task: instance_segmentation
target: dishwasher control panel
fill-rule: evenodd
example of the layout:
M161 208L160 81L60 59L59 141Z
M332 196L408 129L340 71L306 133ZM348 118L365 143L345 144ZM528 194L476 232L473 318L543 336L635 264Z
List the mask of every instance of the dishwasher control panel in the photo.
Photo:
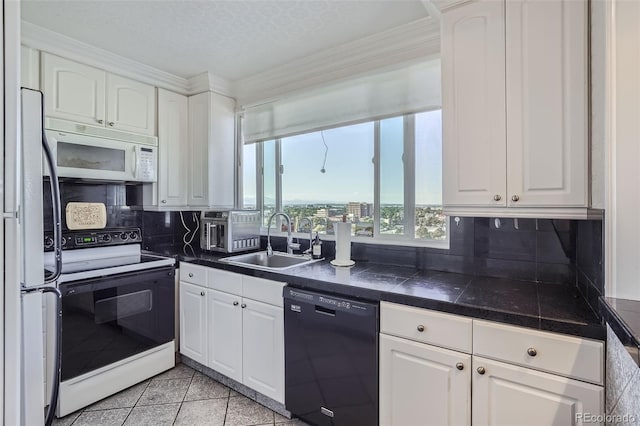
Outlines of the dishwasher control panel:
M285 299L291 300L290 311L301 313L305 308L310 309L314 309L319 313L325 313L330 314L336 310L345 312L376 315L378 308L377 304L370 302L361 302L308 291L289 287L285 287L284 295Z

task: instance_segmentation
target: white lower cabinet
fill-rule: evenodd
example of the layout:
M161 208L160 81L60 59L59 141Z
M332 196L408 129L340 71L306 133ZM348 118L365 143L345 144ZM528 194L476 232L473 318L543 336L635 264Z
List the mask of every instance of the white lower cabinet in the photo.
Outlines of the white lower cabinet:
M207 298L208 332L208 366L213 369L239 382L243 381L243 343L241 338L243 331L243 314L240 304L242 297L214 290L209 289Z
M258 392L284 404L284 316L282 304L282 289L285 283L250 277L224 271L183 263L180 269L180 304L181 338L180 353Z
M584 423L576 417L582 413L601 414L603 407L604 391L602 387L563 377L480 357L473 356L473 412L472 421L475 426L491 425L496 426L529 425L533 426L546 425L576 425Z
M180 352L193 360L203 364L207 363L207 323L206 288L180 281Z
M244 298L243 302L242 329L242 357L243 375L242 382L251 388L279 402L284 402L284 319L283 308Z
M380 424L384 426L401 425L469 425L471 420L471 355L382 334L380 338Z
M478 320L383 302L381 306L380 363L380 424L384 426L393 425L447 425L502 426L576 425L583 424L581 413L600 417L604 412L604 393L602 374L604 351L603 342ZM455 334L467 336L458 342L450 337L452 324L456 324ZM469 324L461 320L473 321L473 334L467 333ZM454 343L461 351L449 349ZM452 321L443 321L449 316Z

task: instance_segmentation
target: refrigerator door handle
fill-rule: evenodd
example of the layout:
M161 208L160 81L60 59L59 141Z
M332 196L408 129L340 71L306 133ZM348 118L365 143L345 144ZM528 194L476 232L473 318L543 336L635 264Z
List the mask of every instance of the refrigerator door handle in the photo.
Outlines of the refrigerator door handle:
M44 123L45 119L44 104L44 95L40 91L42 106L41 110L42 130L42 147L49 171L52 202L54 228L53 233L54 246L55 268L53 272L45 277L44 284L49 284L53 283L60 277L62 270L62 235L61 212L61 198L56 163L46 136Z
M35 292L52 293L56 295L56 310L55 325L56 335L54 340L55 344L54 351L55 356L53 372L52 388L45 420L45 426L49 426L52 425L57 405L61 373L61 364L62 350L61 333L62 327L61 323L62 315L62 294L58 288L49 286L44 286L40 287L35 287L21 290L22 294L27 294Z

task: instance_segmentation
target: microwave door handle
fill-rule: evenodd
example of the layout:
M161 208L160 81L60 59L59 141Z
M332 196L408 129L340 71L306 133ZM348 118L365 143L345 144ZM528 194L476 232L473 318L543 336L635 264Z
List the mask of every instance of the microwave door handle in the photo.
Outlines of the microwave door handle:
M138 164L138 154L137 150L138 148L139 147L135 146L133 148L133 175L134 179L137 178Z

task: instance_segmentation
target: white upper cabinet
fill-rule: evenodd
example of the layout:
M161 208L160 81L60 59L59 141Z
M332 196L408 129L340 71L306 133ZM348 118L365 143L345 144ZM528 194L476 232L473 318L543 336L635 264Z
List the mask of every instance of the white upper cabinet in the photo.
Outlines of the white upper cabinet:
M533 0L506 1L506 49L507 137L508 201L510 206L586 206L588 202L588 165L587 92L588 88L587 69L587 12L588 2L568 0L541 1Z
M41 61L43 89L45 96L45 111L47 116L87 124L106 127L140 134L155 135L156 96L154 87L116 75L108 73L102 70L43 52Z
M124 131L151 135L155 135L155 120L156 98L155 87L119 76L111 74L107 74L106 82L107 92L107 126Z
M187 166L186 162L188 153L188 97L162 89L158 89L158 157L159 166L157 188L157 195L159 202L159 206L187 206Z
M445 205L478 205L506 205L506 182L505 77L505 42L504 3L499 1L475 2L442 14L442 33L443 137L444 173L443 180Z
M235 100L212 92L205 92L200 94L189 97L189 165L188 180L189 184L188 199L188 206L222 208L233 208L235 201Z
M496 215L521 215L565 217L583 217L589 204L588 99L587 2L568 0L537 1L533 0L488 1L477 0L458 4L444 10L442 17L443 115L443 201L448 214Z
M43 90L45 94L45 111L47 116L59 118L76 122L94 125L105 125L105 117L106 73L102 70L46 53L42 53L42 70Z

